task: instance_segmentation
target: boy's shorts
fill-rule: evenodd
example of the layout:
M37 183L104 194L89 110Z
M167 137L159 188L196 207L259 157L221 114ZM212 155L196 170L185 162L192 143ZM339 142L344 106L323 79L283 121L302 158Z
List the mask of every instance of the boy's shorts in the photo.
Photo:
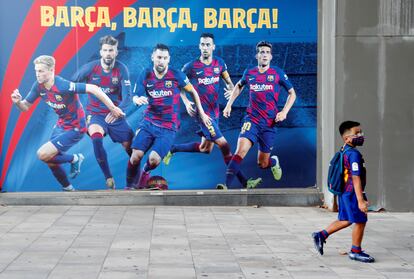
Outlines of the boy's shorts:
M137 129L136 134L132 142L132 148L134 149L143 151L145 154L152 146L152 150L156 152L162 158L164 158L170 150L174 142L176 132L168 129L157 126L144 119L142 125Z
M103 128L105 135L109 135L113 142L121 143L126 142L130 142L133 137L133 132L130 126L124 117L117 119L114 123L109 123L105 122L106 115L87 115L87 123L88 127L93 124L97 124Z
M344 192L342 195L338 196L338 220L341 221L348 221L352 223L366 223L367 221L367 214L366 214L359 209L356 194L353 192ZM364 193L364 198L366 201L366 197Z

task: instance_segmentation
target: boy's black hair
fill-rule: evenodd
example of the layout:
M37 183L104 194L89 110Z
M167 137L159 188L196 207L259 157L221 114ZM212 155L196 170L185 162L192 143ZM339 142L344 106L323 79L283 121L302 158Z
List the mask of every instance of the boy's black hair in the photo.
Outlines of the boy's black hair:
M339 127L339 132L341 136L345 134L344 133L348 131L352 128L355 127L360 126L360 123L355 121L345 121L341 123Z

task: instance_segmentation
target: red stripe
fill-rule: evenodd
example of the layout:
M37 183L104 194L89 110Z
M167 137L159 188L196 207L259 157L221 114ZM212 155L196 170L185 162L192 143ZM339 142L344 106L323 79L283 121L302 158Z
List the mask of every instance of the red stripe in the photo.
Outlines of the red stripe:
M38 23L40 16L40 7L43 1L35 1L29 11L18 35L4 76L3 85L0 92L0 104L2 104L2 108L0 111L0 150L3 150L3 142L4 140L6 127L12 107L12 103L10 99L10 95L14 89L18 88L33 54L43 36L47 29L46 27L41 27Z
M20 83L28 62L22 64L18 62L13 62L20 60L20 56L28 56L27 61L31 58L32 54L36 47L34 47L29 57L26 45L29 37L33 40L37 38L37 45L47 28L42 28L41 34L36 36L32 32L39 31L30 27L40 26L32 23L39 21L40 15L40 6L43 1L39 0L31 9L25 20L23 28L15 45L21 48L14 48L12 56L10 60L13 66L17 68L21 67L22 71L17 72L10 71L12 77L18 77L18 82L12 83L15 86ZM56 70L56 75L60 72L86 42L97 32L102 28L95 28L93 32L89 32L86 26L81 28L73 28L63 40L53 55L57 61ZM2 174L0 180L0 190L4 182L9 166L12 157L23 132L31 116L37 105L37 103L32 106L30 111L20 115L14 130L4 162L2 170ZM118 15L125 7L130 6L138 0L133 0L123 1L122 5L115 1L109 0L102 0L95 3L97 7L102 6L109 7L110 14L111 19ZM6 119L10 112L11 108L11 104L8 93L6 98L2 93L0 104L7 104L8 110L3 116L3 107L0 113L0 119ZM0 132L2 136L0 144L4 140L4 129L2 124ZM63 5L66 1L55 1L55 6ZM14 89L6 88L0 92L10 92ZM7 71L4 80L7 81ZM77 46L76 43L78 37Z

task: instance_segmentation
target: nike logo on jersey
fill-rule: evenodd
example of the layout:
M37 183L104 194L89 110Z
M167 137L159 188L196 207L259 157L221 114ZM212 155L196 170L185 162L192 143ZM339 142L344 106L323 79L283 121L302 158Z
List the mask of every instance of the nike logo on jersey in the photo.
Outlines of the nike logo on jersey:
M59 141L57 141L57 145L61 146L62 148L63 146L63 144Z
M253 76L252 78L248 78L249 81L251 81L255 79Z
M147 87L150 88L154 86L154 84L147 84Z
M203 73L203 71L200 71L196 72L197 75L199 75Z
M92 77L92 81L96 81L100 79L99 77Z
M44 92L40 92L40 96L45 96L47 94Z

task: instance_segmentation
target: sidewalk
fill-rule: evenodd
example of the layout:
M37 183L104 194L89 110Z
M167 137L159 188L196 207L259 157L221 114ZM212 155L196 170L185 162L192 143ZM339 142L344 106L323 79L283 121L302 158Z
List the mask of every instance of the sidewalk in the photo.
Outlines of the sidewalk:
M2 206L0 211L0 279L28 278L109 278L113 279L134 278L180 278L214 278L219 279L236 278L393 278L414 278L414 213L370 213L363 247L378 261L370 265L352 261L341 253L349 250L351 229L347 229L328 238L324 256L319 256L314 249L310 233L327 225L336 218L336 214L314 207L179 207L147 206Z

